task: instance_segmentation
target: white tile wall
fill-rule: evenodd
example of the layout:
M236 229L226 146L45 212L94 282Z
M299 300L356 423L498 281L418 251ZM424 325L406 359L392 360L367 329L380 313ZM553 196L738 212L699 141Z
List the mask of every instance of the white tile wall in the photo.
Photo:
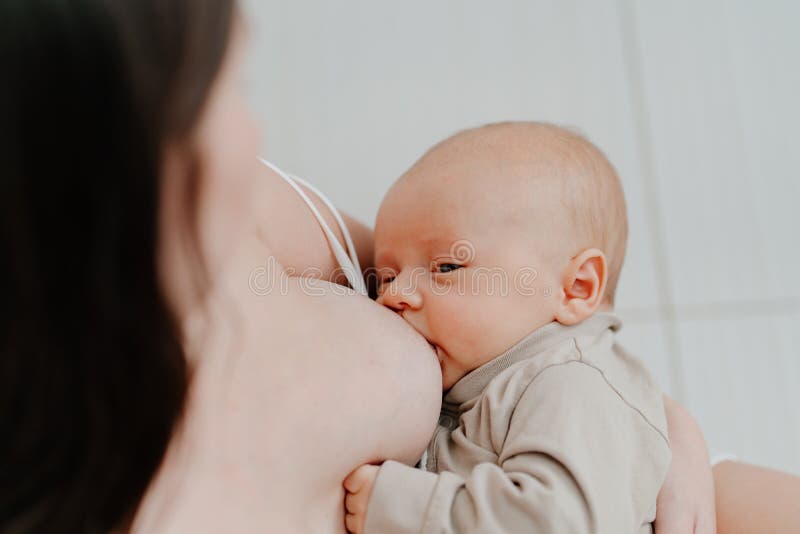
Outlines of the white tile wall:
M760 7L717 1L678 1L637 8L646 99L652 133L658 191L665 207L666 243L676 302L682 305L752 301L798 296L799 287L785 284L786 277L800 270L797 203L799 197L800 152L791 146L800 115L797 97L800 92L800 47L794 22L800 20L800 9L791 3L767 13Z
M669 350L665 328L660 321L637 321L622 313L623 327L618 336L619 341L625 349L639 358L646 364L659 385L666 393L672 396L676 395L676 389L672 381L676 370L672 368L674 362L669 357Z
M779 315L697 320L683 320L679 323L680 341L684 353L688 396L685 406L698 418L712 450L733 452L743 459L800 473L800 455L797 445L800 441L800 390L797 386L800 369L800 316L783 316Z
M764 236L766 279L762 281L766 294L780 297L800 297L800 285L788 283L800 270L800 240L798 236L798 201L800 194L800 156L798 128L800 124L800 106L797 99L800 94L800 46L797 29L800 18L800 3L789 1L772 1L761 4L754 10L749 2L737 1L726 4L725 13L727 45L734 67L732 85L737 97L737 109L741 122L747 170L755 186L752 199L756 214L756 220Z
M439 0L308 2L245 0L251 27L251 56L247 73L250 96L265 131L264 155L318 184L343 208L371 223L384 190L430 145L460 128L504 119L539 119L578 127L605 150L621 174L628 199L631 231L628 255L617 302L625 323L622 342L646 361L664 388L684 402L700 421L713 448L732 451L747 459L800 473L800 399L794 389L800 380L800 289L799 140L800 110L800 3L789 0L762 2L712 0L659 2L568 0L553 2L542 0Z

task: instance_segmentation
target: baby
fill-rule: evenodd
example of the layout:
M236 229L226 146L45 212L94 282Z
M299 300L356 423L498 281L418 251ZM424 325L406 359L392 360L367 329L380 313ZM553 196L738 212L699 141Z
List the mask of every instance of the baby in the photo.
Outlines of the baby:
M391 188L380 208L375 231L376 266L381 274L378 302L396 311L430 342L440 363L445 394L438 428L428 446L424 471L391 461L360 467L345 480L347 529L356 533L459 533L463 532L610 533L652 532L656 499L669 466L670 454L661 393L640 362L614 342L621 321L610 311L626 248L627 222L623 190L613 167L596 147L577 134L552 125L536 123L500 123L462 132L433 147Z

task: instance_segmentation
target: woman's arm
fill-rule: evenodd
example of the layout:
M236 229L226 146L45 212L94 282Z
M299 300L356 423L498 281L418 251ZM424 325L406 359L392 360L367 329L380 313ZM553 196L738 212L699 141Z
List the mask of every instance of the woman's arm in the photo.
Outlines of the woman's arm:
M800 526L800 478L783 472L738 462L724 461L712 468L716 489L716 504L718 532L722 534L744 533L759 534L770 534L780 532L788 532Z
M657 534L683 534L687 533L710 534L715 533L714 487L705 440L697 423L686 410L670 397L663 395L672 455L672 462L666 479L658 495L655 528Z
M673 460L670 470L658 498L656 528L657 534L688 533L709 533L732 534L736 533L769 534L786 531L789 526L800 525L800 478L783 472L738 462L723 462L710 469L705 441L697 422L673 399L664 396Z

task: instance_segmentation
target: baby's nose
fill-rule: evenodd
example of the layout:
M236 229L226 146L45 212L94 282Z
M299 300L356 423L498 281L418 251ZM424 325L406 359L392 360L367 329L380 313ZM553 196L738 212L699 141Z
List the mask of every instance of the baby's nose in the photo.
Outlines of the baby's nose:
M382 288L377 300L378 303L391 309L399 313L407 309L415 310L421 308L423 302L422 297L417 287L412 286L408 278L397 276L394 280L386 284Z

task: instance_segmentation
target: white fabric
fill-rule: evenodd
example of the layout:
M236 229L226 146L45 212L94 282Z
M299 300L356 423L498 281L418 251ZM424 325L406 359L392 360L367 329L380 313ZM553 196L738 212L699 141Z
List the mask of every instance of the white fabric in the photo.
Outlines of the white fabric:
M710 464L712 467L722 462L727 461L737 461L738 457L734 454L730 453L716 453L711 456L710 460Z
M263 158L259 158L260 161L279 175L296 191L306 204L320 225L339 265L353 290L365 296L368 294L355 248L346 225L335 207L324 194L307 182L296 176L286 173L276 166ZM347 249L341 244L313 202L298 184L298 182L309 189L317 195L332 213L343 235Z

